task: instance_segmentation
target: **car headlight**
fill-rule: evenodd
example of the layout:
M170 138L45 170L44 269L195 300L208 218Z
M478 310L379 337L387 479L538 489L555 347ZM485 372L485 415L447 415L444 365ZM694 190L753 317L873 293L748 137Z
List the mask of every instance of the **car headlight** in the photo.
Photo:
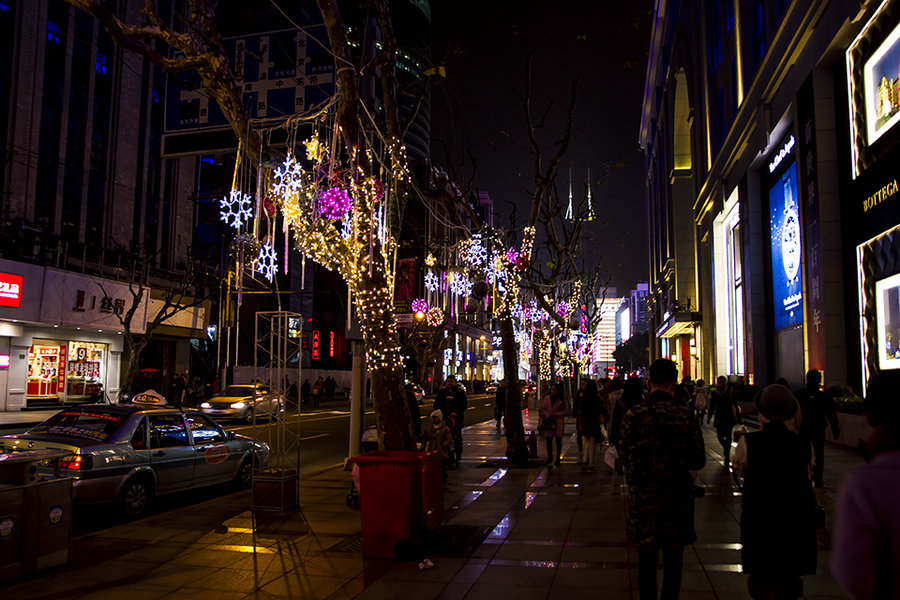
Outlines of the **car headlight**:
M211 406L209 402L204 402L200 404L201 409L202 408L211 408Z
M246 404L245 402L238 402L230 405L232 409L237 409L239 410L245 408Z

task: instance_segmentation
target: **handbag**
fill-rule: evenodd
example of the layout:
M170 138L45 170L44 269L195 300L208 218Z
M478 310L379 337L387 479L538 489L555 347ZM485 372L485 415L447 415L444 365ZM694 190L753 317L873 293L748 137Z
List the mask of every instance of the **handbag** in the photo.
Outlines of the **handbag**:
M618 453L616 447L610 444L604 454L604 463L612 469L616 470L616 465L618 461Z
M557 426L557 419L555 416L549 417L545 417L541 416L539 420L538 431L545 433L555 431Z

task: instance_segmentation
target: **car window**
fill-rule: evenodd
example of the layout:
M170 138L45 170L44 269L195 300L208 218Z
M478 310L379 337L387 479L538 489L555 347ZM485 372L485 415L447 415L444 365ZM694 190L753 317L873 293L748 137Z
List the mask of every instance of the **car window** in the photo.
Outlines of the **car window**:
M150 434L151 448L160 448L182 446L189 445L186 428L185 429L184 420L180 414L165 414L163 415L152 415L149 417L150 425Z
M185 415L195 445L200 445L206 443L223 442L226 438L224 430L204 415L191 413Z
M100 442L106 442L119 427L122 419L117 416L96 412L84 412L72 410L61 411L27 432L31 434L41 434L83 438Z
M131 445L134 450L142 450L147 448L147 431L146 420L142 419L131 438Z

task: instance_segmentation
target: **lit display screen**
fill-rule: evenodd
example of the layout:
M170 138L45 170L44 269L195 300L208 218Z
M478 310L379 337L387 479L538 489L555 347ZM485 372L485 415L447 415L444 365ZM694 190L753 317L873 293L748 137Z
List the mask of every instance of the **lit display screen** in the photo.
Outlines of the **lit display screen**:
M797 174L796 163L790 165L769 190L769 199L772 270L772 281L774 312L774 325L776 330L802 323L803 315L803 297L801 275L802 246L798 203Z
M900 368L900 273L876 282L876 321L879 358L879 367L883 370Z

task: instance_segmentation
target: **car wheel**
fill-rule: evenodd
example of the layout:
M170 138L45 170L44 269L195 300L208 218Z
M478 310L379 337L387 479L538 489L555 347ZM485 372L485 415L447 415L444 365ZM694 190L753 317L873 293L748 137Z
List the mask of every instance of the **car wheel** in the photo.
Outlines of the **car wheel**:
M149 507L153 494L152 485L147 477L136 477L128 482L122 492L119 501L119 507L124 515L131 518L136 518L143 514Z
M254 462L252 458L248 456L243 459L234 478L234 485L239 489L249 489L252 483L252 479L254 470Z
M253 418L254 413L253 409L249 408L248 408L244 414L243 418L244 422L248 424L252 424L253 422L254 416Z

